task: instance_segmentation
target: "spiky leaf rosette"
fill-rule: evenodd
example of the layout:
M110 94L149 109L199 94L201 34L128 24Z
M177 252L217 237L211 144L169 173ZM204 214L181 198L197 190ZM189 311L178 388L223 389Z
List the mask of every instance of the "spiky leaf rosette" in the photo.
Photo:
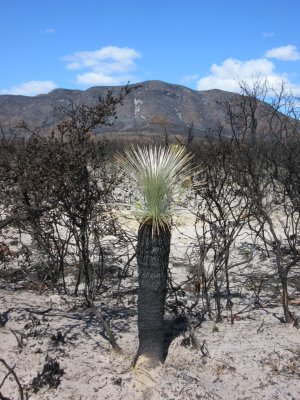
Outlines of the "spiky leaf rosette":
M175 197L178 200L179 195L186 189L184 183L190 178L191 172L191 167L190 163L192 156L183 146L174 145L167 147L148 146L142 147L138 146L125 149L124 154L117 157L118 162L124 169L135 186L136 191L140 201L136 207L136 215L142 224L151 223L153 228L153 232L157 232L162 228L170 224L171 217L174 213Z

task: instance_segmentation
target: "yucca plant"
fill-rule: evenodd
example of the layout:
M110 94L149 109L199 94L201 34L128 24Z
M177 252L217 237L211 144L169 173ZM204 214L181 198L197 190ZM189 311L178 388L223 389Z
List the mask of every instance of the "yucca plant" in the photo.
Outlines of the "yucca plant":
M134 185L139 200L134 211L140 223L138 231L137 256L139 282L138 297L138 318L139 346L137 357L143 355L155 363L162 362L164 357L163 340L164 311L167 287L167 274L169 259L171 236L171 218L174 213L180 197L187 189L186 182L190 180L191 171L190 162L192 157L183 146L155 147L131 147L126 149L123 155L118 155L118 161Z

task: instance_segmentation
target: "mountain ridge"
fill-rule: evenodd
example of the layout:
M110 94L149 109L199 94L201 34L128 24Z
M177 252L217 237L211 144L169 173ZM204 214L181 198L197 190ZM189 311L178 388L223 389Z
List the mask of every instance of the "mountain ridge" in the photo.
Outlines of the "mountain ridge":
M201 136L218 128L219 124L225 125L226 112L221 103L241 95L216 89L201 91L193 90L182 85L172 84L157 80L150 80L128 86L137 88L125 97L123 105L117 107L117 120L113 127L102 126L97 129L96 133L105 133L112 132L129 133L138 132L142 134L146 132L161 132L167 130L171 134L181 134L192 125L195 136ZM55 107L67 107L71 103L78 105L82 104L91 105L95 103L99 97L104 97L108 90L112 90L116 96L124 86L97 86L84 90L56 88L47 94L34 96L6 95L0 95L0 121L5 124L14 125L18 122L24 120L32 126L42 126L47 129L53 127L59 122L59 118L54 112Z

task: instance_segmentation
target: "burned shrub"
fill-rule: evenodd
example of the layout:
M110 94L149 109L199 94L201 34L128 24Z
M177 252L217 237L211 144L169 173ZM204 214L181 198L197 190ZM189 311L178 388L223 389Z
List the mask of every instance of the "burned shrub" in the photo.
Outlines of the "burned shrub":
M43 368L42 372L37 374L37 375L32 381L31 386L34 393L37 393L42 387L48 385L50 389L51 388L55 388L55 389L59 386L61 377L64 373L64 371L60 366L59 362L57 360L53 359L48 359L50 360L47 360L43 367Z

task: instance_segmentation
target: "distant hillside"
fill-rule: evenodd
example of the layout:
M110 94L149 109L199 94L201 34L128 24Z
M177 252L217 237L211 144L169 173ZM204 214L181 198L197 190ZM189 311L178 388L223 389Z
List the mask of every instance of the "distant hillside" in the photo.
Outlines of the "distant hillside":
M123 106L118 107L118 119L113 127L102 127L98 132L117 132L125 134L148 134L152 132L163 132L165 127L170 134L184 134L189 126L193 123L194 135L201 136L215 130L219 124L226 126L226 113L224 109L219 103L240 96L236 94L219 90L196 91L183 86L171 84L159 81L147 81L140 84L139 88L135 90L126 97ZM76 90L56 89L48 94L31 97L11 95L0 95L0 121L14 125L17 121L24 120L32 126L42 126L49 128L57 123L59 119L53 112L54 107L61 106L67 106L71 101L75 104L93 104L100 96L104 96L109 88L117 95L121 87L94 87L84 91Z

